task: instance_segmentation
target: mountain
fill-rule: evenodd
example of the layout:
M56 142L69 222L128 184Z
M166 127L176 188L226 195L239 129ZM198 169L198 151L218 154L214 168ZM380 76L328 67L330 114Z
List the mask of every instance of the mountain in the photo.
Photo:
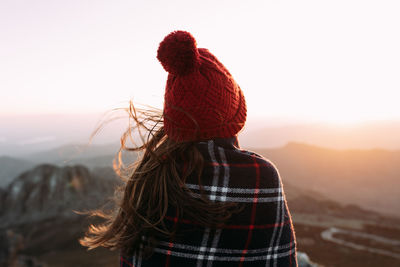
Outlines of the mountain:
M378 212L400 216L400 182L399 178L400 172L400 151L389 151L380 149L360 150L336 150L309 145L291 142L282 148L272 149L255 149L255 151L269 159L277 166L284 181L300 188L312 190L326 197L344 204L355 204L367 209L374 210Z
M34 166L36 164L30 161L6 156L0 156L0 188L4 187L10 183L17 175L26 170Z
M294 142L290 142L286 145L279 148L251 149L268 158L276 164L284 181L300 188L311 189L315 192L344 204L355 204L367 209L399 216L400 196L400 182L398 178L400 171L400 150L368 149L335 149ZM118 149L117 145L110 144L101 146L97 145L86 146L78 145L70 145L34 154L28 157L38 163L49 163L61 166L76 164L85 165L92 170L97 167L110 167ZM138 158L136 153L123 153L123 160L127 163L133 162ZM10 168L15 171L19 168Z
M262 125L268 125L268 121L260 121L258 127L246 128L240 135L240 142L243 147L264 148L272 148L284 146L289 142L293 142L302 143L334 149L371 149L378 148L392 150L400 149L400 121L381 121L360 123L351 125L332 125L324 123L305 124L307 123L286 125L270 127L266 126L262 127Z
M400 196L400 182L398 178L400 171L400 150L368 149L335 149L294 142L290 142L286 145L279 148L251 149L268 158L276 164L284 181L303 189L311 189L315 192L344 204L355 204L367 209L399 216ZM38 163L49 163L64 166L70 164L79 164L87 166L92 170L97 167L110 167L118 146L110 144L101 146L93 145L88 147L70 145L34 154L28 157ZM137 159L137 153L124 153L123 162L130 163Z
M120 185L120 181L116 176L111 168L96 168L92 171L81 165L59 167L55 165L41 164L19 175L4 189L0 189L0 256L0 266L17 266L12 264L18 261L19 266L114 266L118 260L117 253L102 249L92 252L88 252L77 243L78 238L82 237L89 224L97 221L93 218L89 218L85 215L79 215L73 211L79 211L83 212L101 207L110 204L110 200L113 196L116 186Z
M65 165L67 164L71 165L80 160L86 160L90 158L93 158L106 155L112 155L116 153L119 148L119 143L113 144L94 145L88 144L70 144L47 150L41 151L36 153L30 154L24 157L25 159L33 161L38 164L43 163L48 163Z
M96 167L112 167L113 161L119 149L119 144L115 143L109 143L111 144L95 145L85 145L81 144L73 145L66 145L52 149L39 152L27 156L26 159L30 159L37 164L48 163L60 166L73 165L77 164L79 165L83 165L92 169ZM137 158L137 153L133 152L123 152L122 154L124 162L134 162Z
M86 167L79 165L73 166L59 167L47 164L43 164L36 167L23 173L14 179L0 194L0 215L1 219L0 226L6 226L12 224L30 223L56 217L75 217L73 210L81 211L95 208L104 203L107 198L113 195L114 189L117 184L117 180L111 169L98 169L96 174L90 172Z
M80 144L74 145L70 144L24 156L22 158L18 158L5 156L0 156L0 188L5 187L18 175L24 171L38 164L49 164L56 165L60 167L70 165L82 165L87 167L92 170L99 167L113 167L113 161L119 148L119 144L87 145ZM122 158L125 163L131 163L137 160L137 153L133 152L122 152Z

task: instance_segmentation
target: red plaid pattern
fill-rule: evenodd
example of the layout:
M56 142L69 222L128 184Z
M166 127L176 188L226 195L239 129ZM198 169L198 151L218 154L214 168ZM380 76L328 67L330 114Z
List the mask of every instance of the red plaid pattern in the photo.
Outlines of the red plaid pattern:
M201 227L197 223L184 218L178 220L173 213L167 215L166 220L178 226L178 232L173 240L161 240L150 258L144 259L140 251L130 256L121 255L120 266L124 267L185 266L207 267L232 266L297 266L295 236L280 177L276 167L272 163L261 156L249 151L241 150L236 137L216 139L198 143L198 147L206 162L202 176L203 189L211 201L241 203L245 208L239 213L235 213L221 230ZM192 192L193 197L198 197L201 193L195 177L187 179L187 186Z

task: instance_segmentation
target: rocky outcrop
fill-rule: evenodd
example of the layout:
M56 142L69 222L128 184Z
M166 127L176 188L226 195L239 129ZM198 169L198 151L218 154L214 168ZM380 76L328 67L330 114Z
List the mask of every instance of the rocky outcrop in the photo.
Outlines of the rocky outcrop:
M85 167L80 165L63 167L58 167L53 165L43 164L23 173L19 176L2 192L0 192L0 227L4 227L10 224L15 224L28 222L30 223L40 221L48 218L64 216L70 217L75 215L74 211L82 211L97 208L113 195L118 179L111 179L109 171L104 171L104 176L100 170L94 175Z

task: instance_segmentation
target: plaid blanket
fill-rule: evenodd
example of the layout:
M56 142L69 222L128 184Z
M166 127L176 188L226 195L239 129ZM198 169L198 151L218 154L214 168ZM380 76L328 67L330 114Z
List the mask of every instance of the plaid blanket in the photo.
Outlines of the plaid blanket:
M185 233L172 240L161 240L155 250L153 255L148 259L143 258L140 251L130 256L120 255L120 266L126 267L189 266L264 266L297 266L296 253L296 242L290 214L286 202L280 177L277 168L269 161L256 153L239 149L237 137L216 139L198 143L198 147L205 160L205 165L202 176L203 188L211 201L221 201L243 203L244 209L232 216L223 229L214 229L198 227L195 222L183 218L178 221L174 214L168 214L166 219L178 224L178 231ZM187 187L192 190L194 194L200 194L199 187L195 179L187 181Z

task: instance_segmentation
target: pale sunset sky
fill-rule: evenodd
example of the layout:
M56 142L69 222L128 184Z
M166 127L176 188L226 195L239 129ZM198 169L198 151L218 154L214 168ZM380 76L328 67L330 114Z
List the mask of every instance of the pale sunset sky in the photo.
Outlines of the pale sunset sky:
M0 0L0 115L63 113L82 113L103 112L115 107L126 107L128 99L162 108L164 88L167 74L156 59L158 45L165 35L174 30L186 30L192 33L197 40L198 46L208 48L231 72L243 90L246 97L250 116L286 117L344 123L368 120L400 120L400 1L373 1L364 0L308 1L144 1L20 0Z

